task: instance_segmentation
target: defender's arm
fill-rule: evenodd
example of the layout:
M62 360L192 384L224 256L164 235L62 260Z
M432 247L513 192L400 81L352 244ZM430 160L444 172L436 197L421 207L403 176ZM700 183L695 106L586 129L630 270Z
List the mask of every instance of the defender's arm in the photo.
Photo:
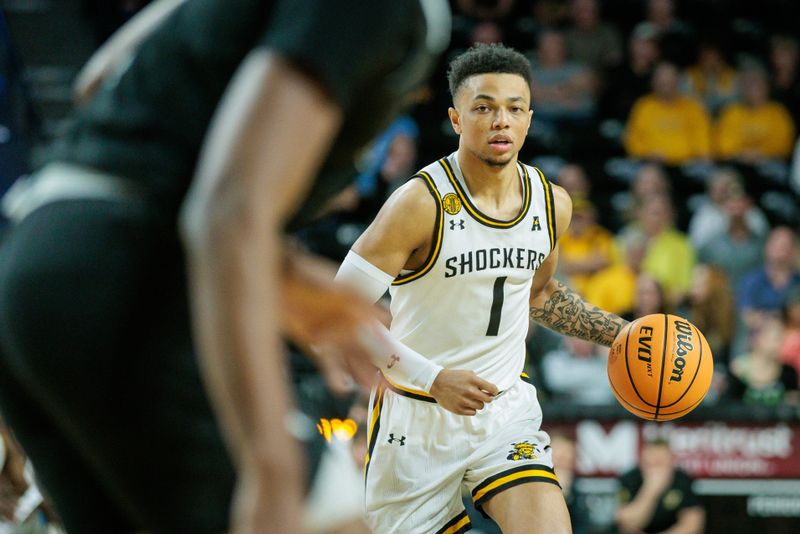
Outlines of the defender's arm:
M301 504L301 462L297 445L285 426L290 403L282 343L279 334L278 283L281 272L282 225L318 169L341 123L342 112L316 82L284 60L265 50L251 53L237 72L212 124L181 221L188 257L194 320L204 377L239 470L235 526L251 532L287 532L300 530Z

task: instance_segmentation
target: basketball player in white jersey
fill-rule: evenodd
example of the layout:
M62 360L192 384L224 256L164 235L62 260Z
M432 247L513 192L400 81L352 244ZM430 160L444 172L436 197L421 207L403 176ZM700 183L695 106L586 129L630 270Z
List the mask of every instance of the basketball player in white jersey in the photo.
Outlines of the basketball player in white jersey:
M556 331L610 346L625 321L590 305L552 277L557 265L558 239L571 222L571 200L564 190L549 183L538 169L521 164L517 158L531 123L531 70L526 57L500 45L478 45L452 61L448 75L453 101L448 117L460 139L458 151L424 168L388 200L374 221L354 245L336 277L376 301L390 286L394 352L377 361L385 379L372 395L366 475L367 512L374 533L460 533L471 528L461 500L462 485L470 491L476 508L496 521L504 533L570 533L568 510L553 471L548 435L540 429L542 415L534 387L522 378L529 317Z

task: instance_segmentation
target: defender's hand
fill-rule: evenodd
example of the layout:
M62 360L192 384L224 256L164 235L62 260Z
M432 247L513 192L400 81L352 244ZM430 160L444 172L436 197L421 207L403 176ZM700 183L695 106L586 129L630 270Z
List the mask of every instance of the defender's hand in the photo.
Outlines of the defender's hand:
M263 480L259 476L246 473L242 471L237 486L232 506L231 529L230 534L280 534L288 532L300 534L306 531L302 528L303 520L303 506L299 488L291 492L275 490L275 480ZM295 480L299 480L301 476L297 473Z
M473 416L488 403L492 401L499 391L496 386L484 380L472 371L466 370L453 370L443 369L438 374L430 390L431 395L446 409L459 415Z
M301 252L289 251L282 275L282 331L291 340L304 350L317 366L334 393L345 394L352 392L353 380L369 388L375 377L375 368L372 364L368 346L363 342L368 335L372 343L386 343L372 325L375 318L386 321L384 312L376 306L361 299L334 281L335 266L327 260ZM386 347L386 353L391 352L391 347Z

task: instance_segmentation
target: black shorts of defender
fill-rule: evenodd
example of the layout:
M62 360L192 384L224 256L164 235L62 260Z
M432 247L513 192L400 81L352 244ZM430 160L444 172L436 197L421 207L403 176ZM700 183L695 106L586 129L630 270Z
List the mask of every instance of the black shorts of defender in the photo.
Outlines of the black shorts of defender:
M226 530L235 475L203 389L191 341L183 259L173 217L159 217L140 201L81 200L55 202L35 210L9 232L0 251L0 408L33 462L41 486L51 498L69 533L132 532L138 530L169 533L217 533Z

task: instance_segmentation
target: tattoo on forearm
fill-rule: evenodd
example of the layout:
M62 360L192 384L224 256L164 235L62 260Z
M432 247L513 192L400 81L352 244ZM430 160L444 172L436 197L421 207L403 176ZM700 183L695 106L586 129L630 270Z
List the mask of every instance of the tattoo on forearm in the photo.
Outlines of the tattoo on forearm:
M530 314L531 319L561 334L591 341L606 346L610 346L618 333L628 323L616 315L602 310L583 301L580 296L559 282L556 289L542 307L530 307Z

